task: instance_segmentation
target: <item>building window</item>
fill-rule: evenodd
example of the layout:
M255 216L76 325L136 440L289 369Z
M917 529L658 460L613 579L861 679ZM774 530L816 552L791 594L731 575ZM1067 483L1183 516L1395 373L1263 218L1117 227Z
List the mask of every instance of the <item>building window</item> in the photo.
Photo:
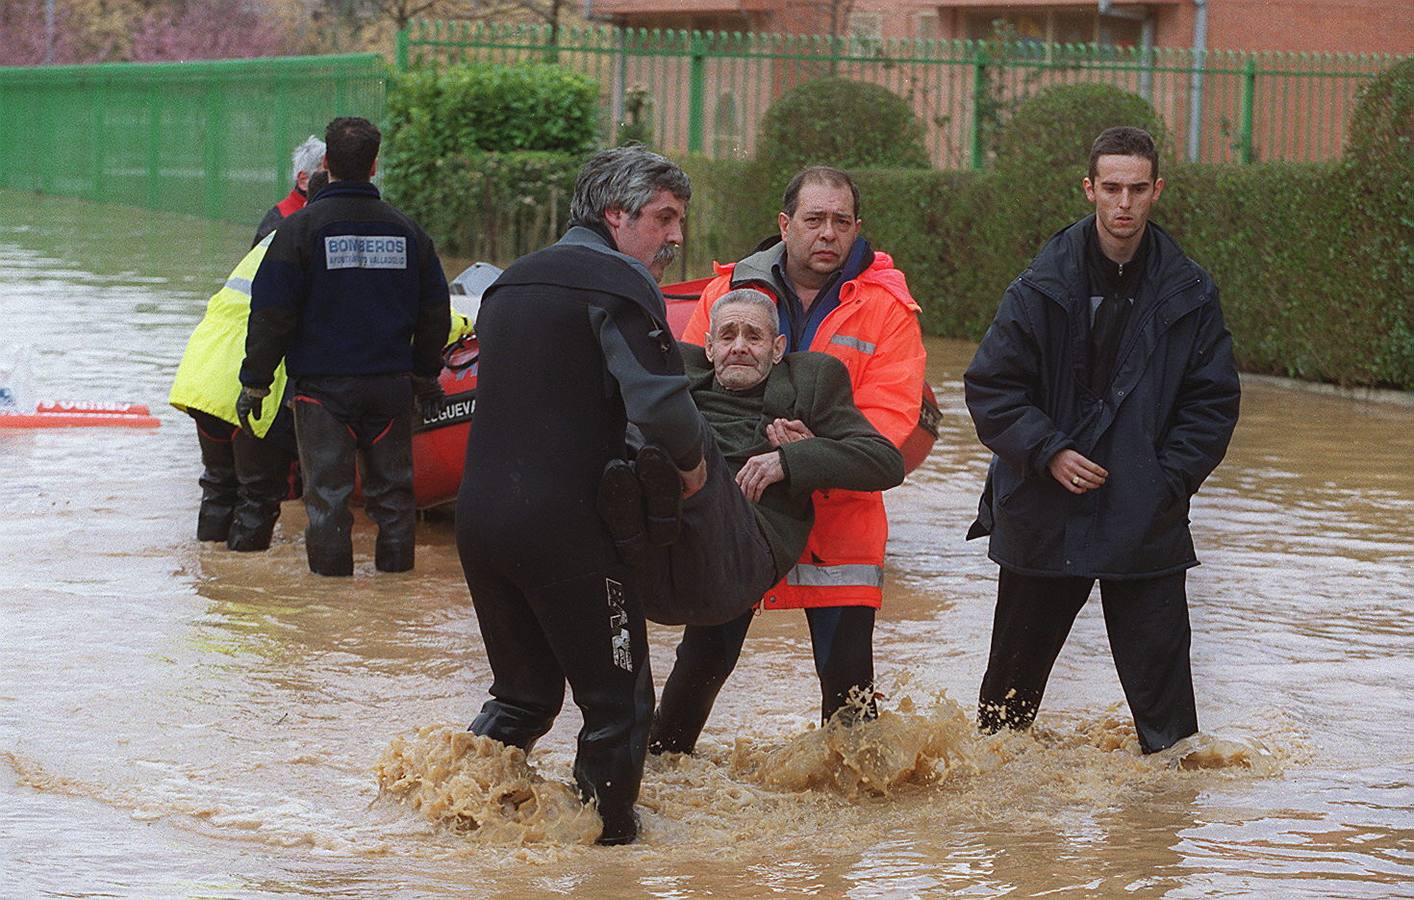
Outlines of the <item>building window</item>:
M848 19L848 31L850 39L850 51L853 55L866 56L876 56L882 53L883 14L879 12L850 12Z
M914 37L923 40L935 40L943 37L941 18L937 12L926 12L917 14L915 18Z
M1060 44L1075 43L1115 47L1138 46L1141 41L1142 23L1136 19L1101 16L1092 8L981 12L968 12L964 20L966 38L973 40L987 40L997 37L999 30L1025 42Z

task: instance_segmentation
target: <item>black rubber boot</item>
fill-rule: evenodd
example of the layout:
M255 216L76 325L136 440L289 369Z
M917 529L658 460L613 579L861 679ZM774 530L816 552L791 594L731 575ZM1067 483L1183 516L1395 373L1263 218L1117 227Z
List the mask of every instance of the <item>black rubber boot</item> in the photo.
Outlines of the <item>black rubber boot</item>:
M195 421L203 466L203 472L199 479L202 494L197 525L197 538L201 541L223 541L227 539L238 498L238 479L234 460L232 438L237 429L233 426L205 413L189 411Z
M624 800L625 791L617 790L611 781L600 780L601 786L596 789L596 785L588 778L582 765L577 764L575 768L576 785L582 800L587 804L594 804L603 824L601 835L595 840L598 845L611 846L629 844L637 839L641 824L640 819L633 807L633 799Z
M578 736L574 775L576 784L585 801L594 803L605 826L597 843L609 845L630 843L637 838L640 822L634 810L641 783L654 704L652 676L641 631L635 642L632 695L626 698L621 696L612 704L586 704L593 691L576 686L575 698L584 716L584 724Z
M385 541L380 534L375 546L375 566L378 571L393 573L410 571L414 568L415 556L415 544L409 543L393 543Z
M606 809L601 807L598 811L603 822L603 830L595 843L606 846L614 846L632 843L637 839L641 825L638 814L632 807L613 809Z

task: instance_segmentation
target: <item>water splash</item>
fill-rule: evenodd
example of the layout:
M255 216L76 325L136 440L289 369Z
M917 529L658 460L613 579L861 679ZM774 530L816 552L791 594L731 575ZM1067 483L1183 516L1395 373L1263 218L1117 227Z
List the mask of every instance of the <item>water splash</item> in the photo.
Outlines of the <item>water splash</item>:
M430 821L457 833L474 834L478 842L501 845L554 844L589 844L597 838L603 826L596 812L581 802L572 787L545 779L528 765L524 751L448 725L437 724L420 727L414 734L396 736L375 765L382 796L393 798L422 813Z
M911 698L903 697L897 711L885 710L872 720L859 716L861 701L857 698L829 720L823 728L813 728L788 740L783 746L760 745L738 738L731 757L732 774L760 784L791 791L827 790L851 799L863 796L889 797L906 785L931 785L944 779L949 772L976 769L976 732L959 705L940 693L925 714L918 714Z

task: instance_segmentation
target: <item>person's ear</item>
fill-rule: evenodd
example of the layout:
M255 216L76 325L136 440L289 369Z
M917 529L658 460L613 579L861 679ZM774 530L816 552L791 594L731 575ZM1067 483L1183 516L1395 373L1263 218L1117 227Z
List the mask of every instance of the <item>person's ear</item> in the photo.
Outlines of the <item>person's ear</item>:
M1089 202L1094 203L1095 201L1095 189L1091 180L1088 176L1083 179L1082 183L1085 196Z
M790 217L783 211L778 214L778 224L782 240L785 239Z
M773 341L773 353L772 360L773 364L780 362L784 355L786 346L786 337L782 334L778 334Z
M614 208L607 209L602 217L607 226L614 229L618 229L622 227L626 216L622 209Z
M376 175L378 170L378 160L376 156L372 163L369 174L370 178Z
M1155 180L1153 188L1153 194L1151 202L1154 202L1158 200L1164 186L1164 181L1161 177Z
M704 334L704 352L709 362L712 362L714 357L712 336L710 330Z

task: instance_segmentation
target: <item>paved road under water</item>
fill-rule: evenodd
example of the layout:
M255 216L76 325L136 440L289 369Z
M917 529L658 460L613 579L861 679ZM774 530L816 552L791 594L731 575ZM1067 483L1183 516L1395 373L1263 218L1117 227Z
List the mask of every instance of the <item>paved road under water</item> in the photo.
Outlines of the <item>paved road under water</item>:
M1409 896L1414 889L1414 753L1410 750L1414 645L1414 409L1358 402L1267 384L1249 384L1231 454L1193 503L1202 566L1190 574L1200 739L1197 771L1138 755L1095 603L1082 612L1032 734L981 740L968 725L988 642L995 572L981 544L963 542L986 464L961 406L959 377L971 347L932 340L929 372L947 416L932 458L891 495L890 583L875 642L886 717L850 734L812 727L817 696L803 616L791 612L761 617L695 756L650 760L643 787L644 840L626 849L585 846L596 825L566 800L577 713L571 706L526 764L458 734L481 703L490 677L446 521L421 524L415 574L374 575L367 523L357 532L355 578L323 581L305 572L299 504L289 504L269 554L237 555L193 541L199 460L191 421L163 405L176 362L206 300L248 245L250 229L0 191L0 342L29 344L39 398L147 401L164 421L158 431L78 430L0 434L0 857L6 896L533 896L854 895ZM653 670L662 684L676 633L654 628Z

